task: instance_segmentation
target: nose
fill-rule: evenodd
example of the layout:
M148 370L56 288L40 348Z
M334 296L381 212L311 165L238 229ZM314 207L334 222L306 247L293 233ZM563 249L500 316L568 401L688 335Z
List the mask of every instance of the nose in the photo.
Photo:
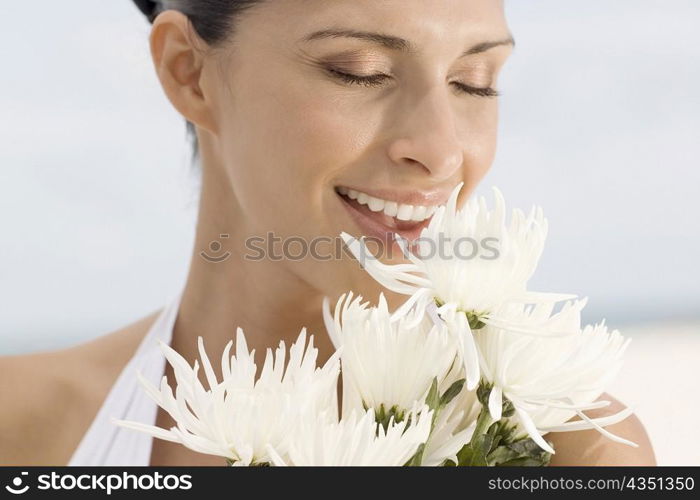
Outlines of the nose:
M423 169L436 181L454 178L457 170L462 166L464 159L463 145L459 139L449 93L443 89L433 88L423 93L416 99L405 98L398 105L401 109L395 123L399 124L388 147L388 155L393 163L400 166L411 166Z

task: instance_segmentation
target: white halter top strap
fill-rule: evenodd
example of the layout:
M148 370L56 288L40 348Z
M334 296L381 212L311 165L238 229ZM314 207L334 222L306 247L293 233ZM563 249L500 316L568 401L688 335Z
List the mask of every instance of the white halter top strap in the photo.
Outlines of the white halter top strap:
M149 466L153 440L152 436L113 424L111 418L155 424L157 404L149 398L138 382L135 372L140 371L145 378L158 387L165 368L165 359L159 347L157 338L170 345L174 325L183 292L179 292L162 311L139 345L134 355L124 368L107 396L91 425L78 446L68 464L72 466Z

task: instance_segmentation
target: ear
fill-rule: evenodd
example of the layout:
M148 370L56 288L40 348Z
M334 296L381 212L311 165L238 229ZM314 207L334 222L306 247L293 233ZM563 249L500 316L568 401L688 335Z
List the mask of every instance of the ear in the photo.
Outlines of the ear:
M168 98L178 112L189 121L199 127L214 133L216 132L216 123L214 117L212 95L207 95L202 84L203 78L203 70L208 44L202 40L191 26L187 17L177 10L166 10L157 16L154 21L150 37L151 54L157 75Z

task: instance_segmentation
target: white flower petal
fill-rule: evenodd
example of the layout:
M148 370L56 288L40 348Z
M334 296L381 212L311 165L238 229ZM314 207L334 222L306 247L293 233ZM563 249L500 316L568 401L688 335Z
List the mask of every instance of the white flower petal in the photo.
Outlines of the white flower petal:
M500 420L502 416L502 408L503 404L502 391L499 386L495 385L491 390L489 396L488 405L488 409L492 419L496 421Z
M517 406L515 406L515 412L520 422L527 433L542 449L554 455L555 450L544 440L527 412L521 409Z

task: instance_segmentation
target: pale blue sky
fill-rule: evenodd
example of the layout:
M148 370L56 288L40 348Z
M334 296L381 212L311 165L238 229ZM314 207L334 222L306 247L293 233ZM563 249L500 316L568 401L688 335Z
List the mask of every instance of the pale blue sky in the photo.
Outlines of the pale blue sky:
M106 2L37 0L0 3L0 164L0 353L29 351L66 345L114 330L160 307L184 282L192 244L197 192L196 178L190 173L183 121L166 100L153 74L147 48L148 26L128 0ZM698 198L700 145L700 45L697 41L700 2L689 0L577 0L507 1L509 21L518 45L501 78L502 114L499 154L481 190L498 184L510 204L527 208L534 202L543 206L550 223L550 238L532 288L571 292L590 297L585 319L593 322L605 316L612 326L648 320L700 318Z

